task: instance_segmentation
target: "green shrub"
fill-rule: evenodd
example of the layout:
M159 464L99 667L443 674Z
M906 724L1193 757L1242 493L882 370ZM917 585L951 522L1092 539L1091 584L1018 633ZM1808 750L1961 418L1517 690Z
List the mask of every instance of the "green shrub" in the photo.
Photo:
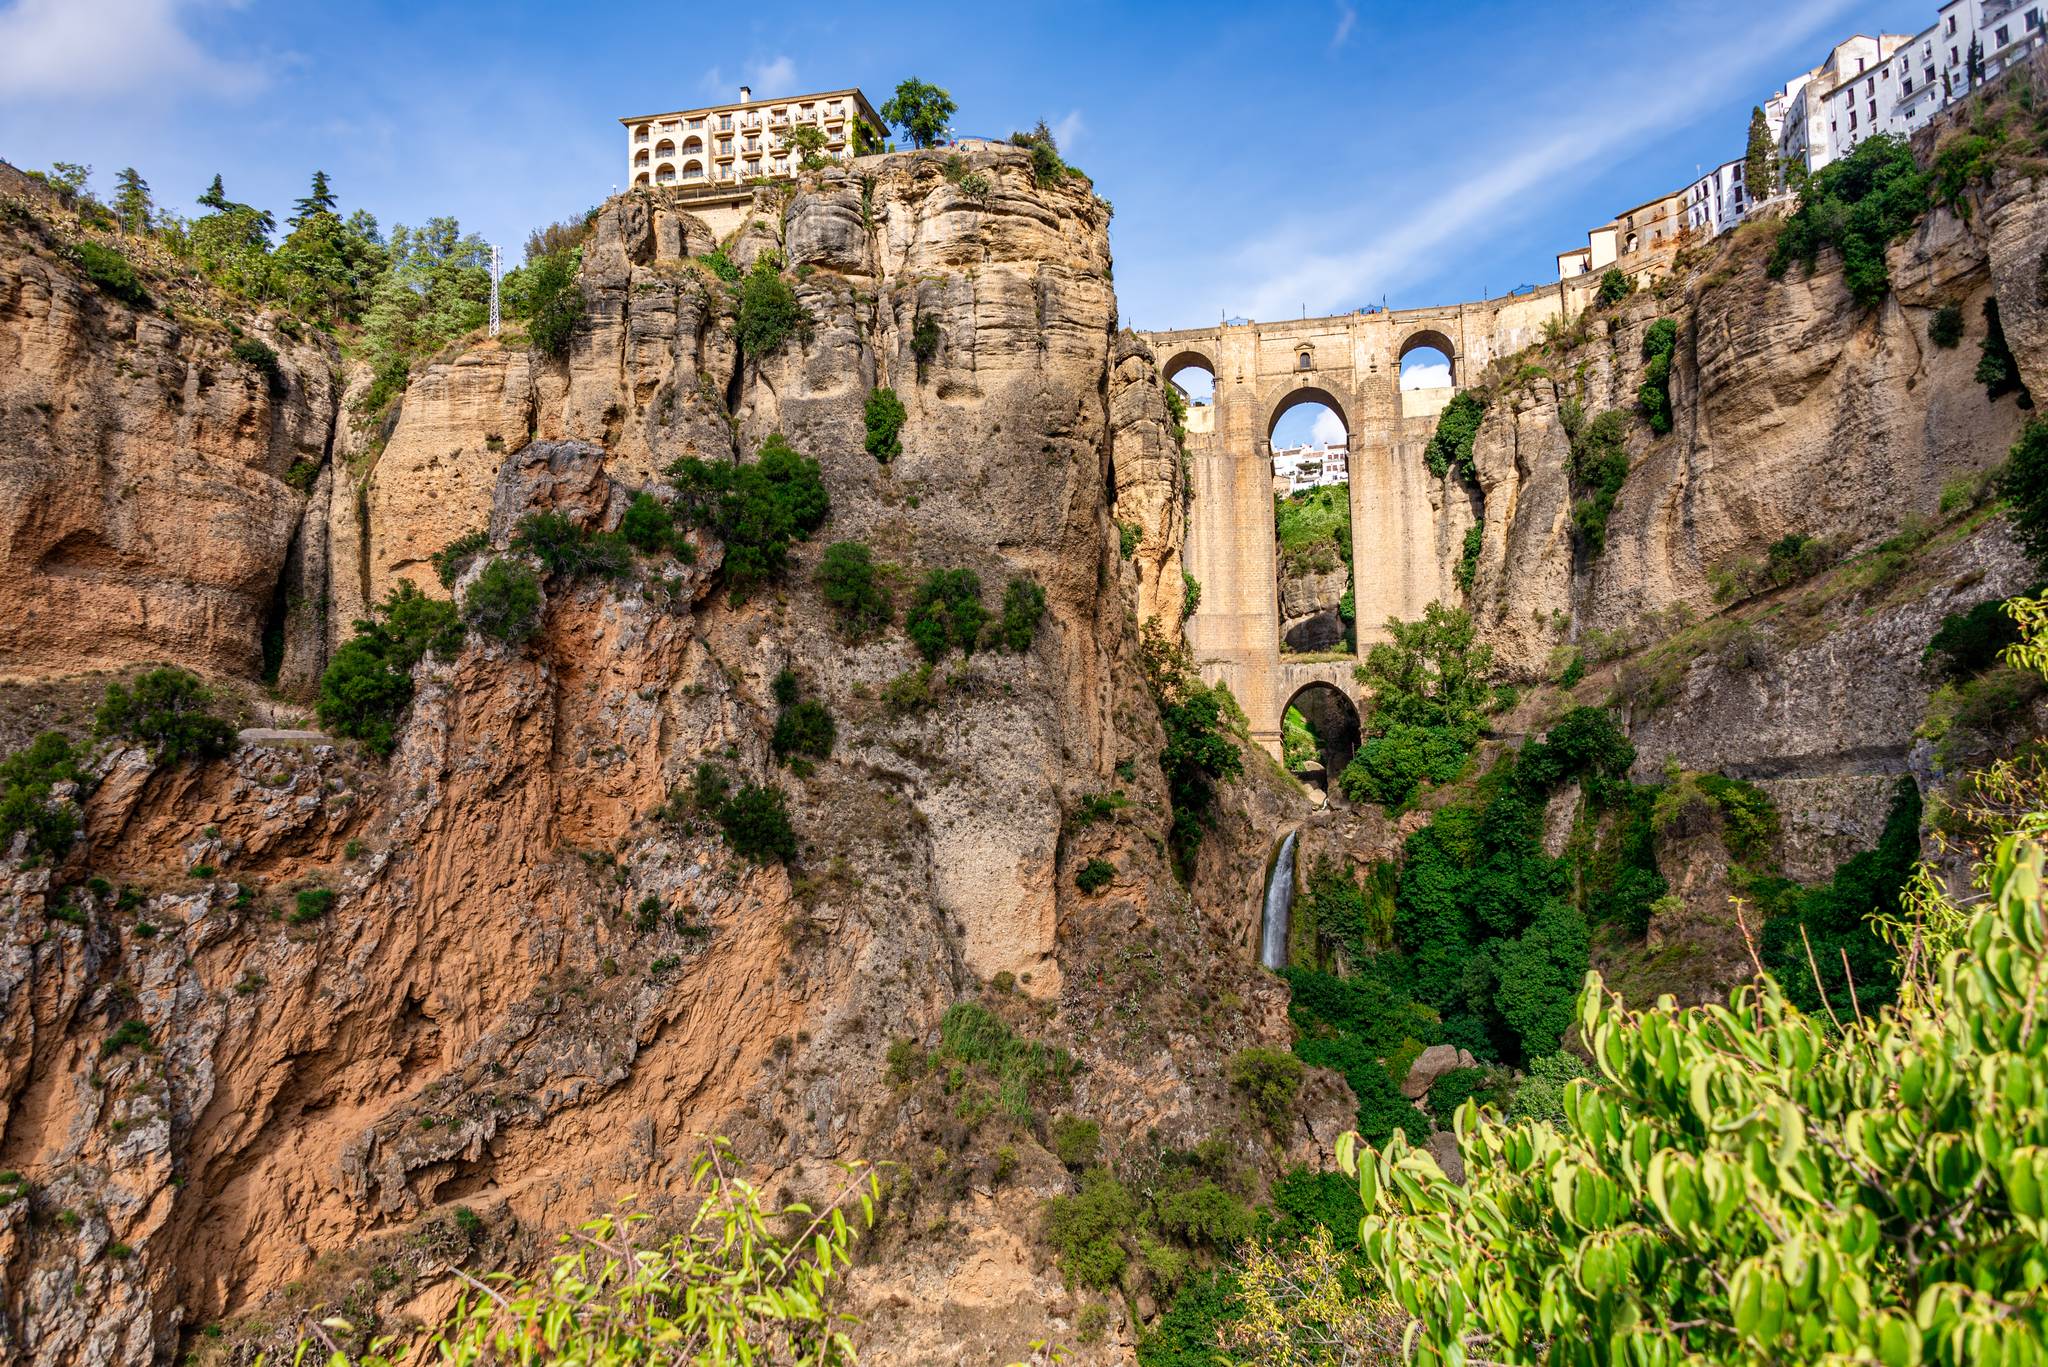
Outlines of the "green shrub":
M1797 1007L1773 979L1743 986L1723 1005L1630 1011L1592 977L1575 1014L1601 1076L1574 1084L1561 1129L1548 1133L1484 1120L1461 1138L1465 1183L1456 1187L1400 1144L1369 1154L1340 1143L1339 1164L1356 1171L1371 1230L1365 1260L1403 1312L1418 1361L1549 1361L1560 1344L1584 1363L2019 1362L2048 1355L2039 1288L2042 1168L2048 1116L2036 1078L2043 954L2043 854L2036 839L2016 836L1995 847L1969 913L1941 904L1919 909L1901 939L1939 933L1911 995L1895 1009L1837 1007L1838 1022Z
M981 604L979 577L970 569L931 570L920 585L905 620L905 630L924 658L935 665L955 645L965 654L972 655L988 613Z
M1463 540L1460 559L1454 570L1454 581L1461 592L1470 593L1476 578L1477 566L1484 542L1484 522L1477 523L1466 531Z
M147 1025L139 1019L124 1020L103 1042L100 1051L100 1057L104 1059L132 1047L147 1052L153 1052L152 1039Z
M752 863L789 862L797 858L798 846L783 792L777 787L747 783L718 805L715 819L726 842L733 851Z
M1151 1216L1162 1231L1186 1244L1222 1252L1232 1250L1251 1235L1256 1219L1246 1204L1210 1178L1191 1184L1154 1193Z
M1187 878L1212 806L1215 784L1235 778L1242 773L1242 756L1231 734L1227 706L1236 706L1226 689L1202 684L1185 645L1170 645L1149 625L1141 636L1141 660L1166 738L1159 760L1167 786L1173 816L1168 843L1178 872Z
M903 452L899 434L907 416L905 407L893 388L880 387L870 392L865 403L865 450L880 463L887 464Z
M1348 485L1324 486L1285 496L1275 495L1275 533L1282 576L1293 576L1329 573L1349 564L1352 552L1350 499Z
M1591 1076L1585 1065L1575 1054L1561 1053L1529 1059L1527 1075L1516 1084L1507 1112L1509 1120L1535 1120L1563 1130L1567 1123L1566 1090L1572 1081Z
M674 540L674 522L668 504L651 494L643 491L635 494L622 517L619 532L628 545L645 554L659 554L670 549Z
M1576 496L1571 511L1579 545L1588 555L1597 557L1604 549L1607 521L1630 468L1626 445L1628 426L1627 414L1614 409L1601 414L1572 434L1570 444L1570 478Z
M741 271L721 247L695 258L719 279L729 284L737 284L741 278Z
M1460 1067L1448 1070L1433 1082L1427 1094L1427 1102L1430 1113L1440 1127L1449 1128L1452 1118L1467 1100L1475 1100L1484 1106L1496 1098L1491 1072L1481 1067Z
M1660 435L1669 433L1674 425L1669 389L1670 374L1677 343L1677 323L1671 318L1659 318L1647 329L1642 345L1642 352L1646 362L1644 377L1638 391L1638 402L1652 431Z
M96 735L116 736L145 746L153 762L172 766L187 758L200 759L219 757L232 751L237 743L237 727L211 713L216 695L195 676L181 669L164 667L137 676L132 688L110 682L93 719Z
M53 802L53 790L59 783L80 783L84 777L69 739L59 732L49 730L36 736L27 747L0 760L0 858L10 851L17 836L26 835L24 855L29 861L63 856L76 838L79 816L75 802Z
M1909 774L1897 781L1893 801L1877 846L1842 863L1829 883L1810 890L1784 885L1775 891L1759 890L1758 901L1767 914L1760 943L1765 966L1782 986L1787 1001L1818 1014L1830 1003L1840 1010L1849 1005L1851 976L1860 1007L1868 1013L1891 1002L1897 990L1899 970L1873 920L1897 914L1902 893L1919 859L1921 802L1917 784Z
M1050 1149L1062 1164L1073 1170L1085 1169L1095 1162L1100 1146L1100 1127L1095 1121L1069 1115L1059 1117L1052 1125L1049 1136Z
M236 339L229 349L236 360L262 373L270 390L274 393L282 392L287 386L276 352L259 339L245 336Z
M2037 567L2048 572L2048 421L2034 420L2027 425L1994 482L1998 495L2009 503L2009 521L2018 539Z
M1958 346L1964 334L1964 321L1961 309L1954 305L1944 305L1936 310L1929 321L1928 334L1930 342L1941 349L1952 349Z
M1784 222L1767 269L1773 278L1782 277L1795 261L1811 272L1823 247L1834 247L1842 256L1845 282L1856 302L1867 309L1881 302L1891 287L1885 255L1887 245L1913 228L1928 204L1928 177L1918 169L1907 141L1889 134L1870 137L1813 176L1800 197L1799 208Z
M828 758L836 740L836 726L830 714L822 703L809 699L796 702L780 714L773 732L772 747L777 758L785 760L794 755L820 759Z
M1981 356L1975 372L1976 379L1985 385L1988 399L1995 400L2008 394L2017 394L2016 403L2021 409L2031 409L2032 402L2017 361L2005 337L1996 298L1986 298L1984 305L1986 334L1981 345Z
M1610 267L1602 274L1597 290L1596 301L1599 306L1609 307L1620 302L1635 291L1635 283L1631 277L1616 267Z
M817 577L825 602L833 613L841 635L851 641L862 641L887 627L893 617L892 596L880 578L868 546L856 540L829 545L820 561Z
M757 260L741 287L735 336L743 356L757 362L779 350L792 336L808 343L811 331L811 320L789 284L777 271L766 255Z
M617 533L595 533L565 514L552 511L530 513L516 525L508 546L513 552L532 555L541 563L543 575L576 581L586 577L616 578L630 569L630 554L625 539Z
M1005 590L1001 614L996 631L997 638L1006 649L1019 653L1029 649L1047 607L1045 590L1030 576L1020 576L1010 580Z
M1486 398L1471 389L1457 393L1438 417L1436 426L1424 450L1426 466L1432 476L1439 479L1455 469L1460 479L1468 483L1475 483L1474 446L1487 406Z
M2001 653L2022 639L2017 623L2007 609L2005 600L1994 599L1977 604L1965 612L1947 614L1922 655L1929 663L1938 661L1942 672L1950 679L1961 680L1998 664Z
M542 597L538 576L521 561L496 557L480 573L463 596L462 615L467 625L483 634L513 647L531 639L540 628Z
M538 352L557 359L567 355L585 304L578 280L581 250L577 248L546 254L522 267L523 285L520 315L526 320L528 343Z
M1302 1063L1290 1053L1261 1046L1251 1046L1236 1052L1226 1062L1225 1075L1228 1082L1244 1095L1253 1112L1272 1134L1284 1135L1292 1118L1293 1106L1302 1082Z
M912 331L911 346L919 382L923 383L927 376L929 366L936 356L943 340L941 330L937 321L933 316L921 313L917 317Z
M1183 590L1180 615L1183 622L1191 618L1198 610L1202 596L1202 585L1193 575L1182 570ZM1340 614L1347 623L1350 619L1348 614ZM1349 589L1345 597L1349 599Z
M1076 1195L1052 1198L1045 1213L1045 1236L1053 1248L1061 1272L1070 1285L1106 1290L1115 1287L1129 1259L1122 1235L1136 1224L1138 1205L1121 1182L1107 1168L1089 1168L1081 1177L1081 1189Z
M1338 776L1339 789L1352 801L1376 803L1396 810L1404 808L1425 781L1442 784L1454 781L1464 772L1472 744L1464 733L1445 727L1415 726L1397 722L1387 724L1365 742Z
M294 909L287 917L288 922L295 925L306 924L323 918L331 910L337 895L333 890L320 887L301 889L296 895Z
M491 547L488 532L477 531L463 535L430 557L438 579L444 588L452 589L469 563Z
M412 668L429 653L450 660L459 652L464 632L455 604L425 597L409 580L401 580L369 619L354 622L354 636L337 649L322 676L316 708L323 728L338 736L359 740L375 753L388 754L395 744L396 724L413 695Z
M796 453L778 433L764 440L753 463L732 464L685 458L668 469L678 491L676 516L684 525L707 529L725 545L725 557L721 572L735 602L744 602L755 588L779 578L787 565L791 545L806 539L824 523L830 508L819 464Z
M119 251L89 240L84 240L75 244L71 250L80 268L104 293L134 307L147 307L150 303L150 297L130 263Z
M1559 687L1568 690L1575 688L1584 678L1587 666L1583 652L1574 650L1559 677L1558 682Z
M1744 863L1759 866L1769 860L1781 833L1780 817L1770 796L1750 782L1715 774L1701 774L1697 780L1700 790L1715 806L1721 818L1723 843L1730 854Z
M1110 883L1114 879L1115 870L1112 864L1099 858L1089 859L1076 874L1076 884L1084 894L1092 895Z
M1137 1352L1139 1367L1219 1367L1218 1338L1239 1316L1237 1281L1229 1270L1221 1269L1195 1275L1184 1282L1169 1308L1139 1342Z
M1065 1085L1073 1070L1073 1060L1066 1050L1047 1046L1016 1034L1000 1017L979 1003L963 1001L951 1005L940 1021L941 1055L946 1059L987 1069L995 1077L998 1103L1013 1120L1028 1121L1033 1114L1033 1095L1042 1087Z
M1131 560L1142 540L1143 528L1139 523L1118 522L1115 524L1118 530L1119 550L1122 560Z

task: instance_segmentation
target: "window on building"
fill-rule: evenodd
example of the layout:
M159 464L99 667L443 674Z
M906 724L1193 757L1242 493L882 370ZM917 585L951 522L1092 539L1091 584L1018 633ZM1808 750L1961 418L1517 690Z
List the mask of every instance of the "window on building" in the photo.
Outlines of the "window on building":
M733 116L729 114L720 115L719 126L720 131L730 131L733 127Z
M1912 78L1909 76L1902 79L1902 95L1909 96L1912 94L1914 87Z
M1949 15L1947 19L1946 33L1952 37L1956 31L1956 21L1955 16Z
M1958 49L1952 46L1949 51L1948 65L1952 67L1958 65Z
M1312 357L1309 352L1304 351L1298 354L1297 369L1299 370L1306 371L1312 368Z
M2007 26L2001 25L1995 31L1995 41L1998 46L2003 46L2009 43L2009 30Z
M2028 10L2025 16L2025 26L2027 30L2038 30L2041 26L2041 14L2039 10Z
M1875 103L1874 100L1869 102L1868 107L1868 113L1869 121L1874 125L1877 119Z
M1852 132L1857 128L1857 113L1853 108L1849 112L1849 127Z

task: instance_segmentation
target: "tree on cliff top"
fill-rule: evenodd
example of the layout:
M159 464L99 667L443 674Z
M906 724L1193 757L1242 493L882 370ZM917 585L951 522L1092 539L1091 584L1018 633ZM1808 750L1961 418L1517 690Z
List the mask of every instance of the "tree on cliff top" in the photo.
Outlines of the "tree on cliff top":
M910 78L899 83L893 96L879 111L884 119L900 128L915 148L928 148L943 140L947 134L949 121L957 108L948 91L915 78Z
M1749 201L1753 202L1768 198L1774 189L1776 177L1774 147L1765 115L1761 107L1754 107L1750 123L1745 161L1745 179Z

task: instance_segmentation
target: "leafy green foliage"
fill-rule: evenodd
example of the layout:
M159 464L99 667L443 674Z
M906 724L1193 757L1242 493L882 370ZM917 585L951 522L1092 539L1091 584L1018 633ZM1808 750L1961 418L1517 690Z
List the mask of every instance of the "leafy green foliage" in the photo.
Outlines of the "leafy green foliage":
M1631 277L1616 267L1609 267L1602 275L1597 289L1596 302L1599 306L1610 307L1618 303L1634 292L1635 284Z
M1108 1168L1096 1167L1083 1172L1079 1193L1049 1201L1045 1218L1045 1233L1064 1277L1072 1284L1100 1289L1113 1288L1122 1274L1129 1257L1123 1242L1123 1233L1137 1222L1138 1206L1120 1180Z
M808 341L812 324L808 312L797 298L793 288L776 269L769 256L758 258L741 286L736 328L736 337L743 355L755 362L778 351L790 337Z
M870 391L865 404L865 450L881 464L887 464L903 452L899 434L908 414L900 398L892 388L881 387Z
M752 863L791 862L798 856L798 845L781 788L748 782L735 791L725 773L716 763L704 762L698 766L689 797L690 805L717 826L730 849Z
M508 312L514 317L526 320L528 340L533 349L547 356L558 359L567 355L585 304L579 282L580 248L546 254L530 261L502 282Z
M1891 1002L1897 991L1898 969L1874 921L1898 913L1901 895L1919 858L1921 799L1914 779L1901 775L1878 845L1842 864L1829 884L1805 891L1789 885L1757 890L1767 915L1760 941L1765 965L1782 986L1786 999L1801 1009L1818 1013L1828 1006L1845 1013L1850 1007L1850 980L1853 976L1855 999L1866 1012Z
M675 516L684 525L707 529L725 544L722 574L736 602L744 602L755 588L779 578L787 565L791 544L808 538L822 525L831 509L818 462L795 453L780 434L771 434L762 444L753 463L731 464L686 458L668 468L678 493Z
M463 596L462 613L465 622L480 633L514 647L532 638L539 631L543 603L539 579L533 570L517 560L496 557L481 571Z
M1283 763L1292 771L1298 771L1318 758L1319 742L1306 717L1296 707L1290 706L1283 712L1282 733Z
M1040 120L1031 131L1012 133L1010 140L1013 145L1025 148L1031 153L1034 184L1041 189L1051 188L1068 178L1081 174L1065 162L1059 152L1053 133L1044 121Z
M958 108L945 89L912 77L899 83L890 99L881 106L878 112L885 121L899 128L914 148L929 148L946 138L949 121Z
M1745 154L1745 184L1751 198L1761 200L1769 197L1777 179L1776 142L1761 106L1754 106L1748 129Z
M1570 475L1575 497L1572 507L1572 517L1580 548L1595 558L1604 550L1607 521L1630 468L1627 447L1628 417L1623 411L1610 410L1585 423L1566 421L1570 436Z
M1108 885L1114 879L1115 869L1109 862L1099 858L1091 858L1076 872L1075 885L1085 894L1092 895Z
M1931 662L1938 661L1942 671L1948 678L1961 680L1998 664L2001 653L2022 639L2017 622L2007 609L2006 600L1992 599L1975 605L1965 612L1946 614L1925 650L1924 658Z
M376 754L388 754L395 744L397 722L413 696L412 670L429 653L452 660L463 642L463 627L454 603L428 598L409 580L401 580L370 618L355 621L353 637L336 650L322 676L316 708L323 728L336 735L361 741Z
M1219 1367L1218 1334L1236 1317L1236 1280L1228 1270L1216 1270L1195 1276L1184 1283L1169 1309L1140 1341L1137 1351L1140 1367Z
M165 666L137 676L132 687L110 682L93 719L96 735L116 736L145 746L153 763L173 766L183 760L213 758L232 752L237 742L237 727L214 714L215 692L186 670Z
M743 276L739 267L720 246L696 258L719 279L729 284L738 284Z
M1011 579L1005 590L1001 614L996 627L996 637L1005 648L1015 654L1029 649L1045 612L1046 596L1043 587L1028 575Z
M820 559L817 577L825 603L832 611L842 635L853 642L863 640L886 628L893 614L891 594L881 579L868 546L856 540L831 544Z
M1590 1076L1584 1063L1574 1054L1562 1052L1528 1060L1527 1073L1517 1084L1508 1109L1508 1118L1512 1120L1534 1120L1562 1129L1567 1123L1566 1090L1572 1081Z
M1182 570L1183 588L1180 615L1184 622L1192 617L1199 608L1202 595L1202 585L1190 572ZM1340 614L1347 624L1350 620L1349 613ZM1349 600L1351 591L1347 588L1345 599Z
M1439 1126L1447 1126L1459 1108L1469 1100L1484 1105L1497 1100L1497 1094L1493 1074L1487 1069L1479 1067L1461 1067L1451 1069L1439 1076L1429 1089L1426 1099L1429 1111Z
M1986 896L1926 958L1914 993L1899 1006L1832 1021L1801 1010L1772 978L1737 989L1726 1006L1629 1012L1592 976L1576 1012L1600 1077L1568 1085L1562 1130L1468 1117L1462 1128L1463 1187L1398 1141L1373 1154L1339 1148L1347 1170L1356 1156L1368 1261L1414 1324L1415 1361L1552 1362L1554 1345L1575 1345L1574 1362L1769 1364L1820 1360L1947 1364L2038 1361L2048 1352L2039 1272L2048 1168L2048 1108L2037 1085L2039 983L2044 975L2043 852L2034 837L2009 837L1997 846L1980 881Z
M434 217L416 230L398 224L392 230L386 255L389 265L376 280L362 317L364 354L380 375L397 363L423 360L487 322L490 284L488 245L475 233L464 233L454 217Z
M1642 353L1646 362L1644 376L1638 391L1638 402L1652 431L1660 435L1669 433L1673 426L1673 415L1669 390L1670 374L1677 343L1677 323L1671 318L1658 318L1646 331L1642 345Z
M1701 774L1697 780L1701 791L1716 807L1722 820L1722 836L1725 847L1736 859L1752 866L1762 866L1770 857L1780 835L1780 817L1769 795L1751 783L1717 774Z
M2016 402L2021 409L2031 409L2032 399L2022 377L2018 363L2005 336L1996 298L1986 298L1984 305L1986 332L1974 378L1985 385L1988 399L1995 400L2009 394L2017 395Z
M1042 1089L1063 1087L1073 1075L1074 1063L1067 1050L1022 1037L999 1016L978 1002L960 1001L950 1006L940 1022L940 1058L987 1069L995 1076L998 1104L1006 1114L1020 1121L1031 1118L1034 1098Z
M1879 303L1891 289L1884 249L1914 226L1928 205L1928 177L1918 168L1907 141L1889 134L1869 137L1811 178L1778 238L1767 269L1773 278L1782 277L1795 261L1811 272L1823 247L1832 247L1842 255L1845 281L1856 303L1868 309Z
M107 295L135 307L147 307L151 301L148 293L127 258L117 250L89 240L81 240L71 248L72 255L84 273Z
M488 532L476 531L459 537L430 558L438 580L444 588L452 589L469 563L491 547Z
M771 740L772 748L778 759L800 756L816 759L828 758L836 741L836 725L826 707L815 699L804 699L787 706L779 715Z
M2009 520L2017 538L2038 567L2048 572L2048 420L2030 420L1995 480L1997 492L2009 505Z
M1460 479L1468 483L1477 482L1474 462L1474 444L1487 407L1487 399L1473 390L1464 390L1456 394L1438 417L1436 427L1424 451L1425 465L1433 477L1440 479L1454 469Z
M1350 563L1352 550L1350 494L1348 485L1328 485L1284 496L1275 495L1275 531L1282 577L1329 573Z
M1454 581L1461 592L1470 593L1474 583L1479 559L1484 543L1484 525L1482 521L1467 529L1463 539L1460 559L1454 570Z
M588 577L614 578L626 572L632 562L625 540L617 533L596 533L567 515L553 510L527 514L515 527L508 546L513 552L530 555L539 561L544 575L575 581Z
M635 494L622 517L618 534L634 549L646 554L658 554L670 548L674 534L673 516L667 504L653 494L643 491Z
M972 569L931 570L920 585L905 620L905 631L927 661L936 664L952 646L971 656L988 615L980 600L980 581Z
M1952 349L1959 345L1964 333L1964 319L1960 308L1951 304L1939 307L1930 319L1928 330L1929 341L1941 349Z
M1292 1118L1293 1106L1302 1082L1302 1063L1292 1054L1262 1046L1252 1046L1235 1052L1225 1063L1225 1079L1244 1095L1253 1112L1270 1131L1277 1135L1285 1134Z
M838 1310L837 1281L850 1266L858 1228L873 1223L880 1198L879 1181L864 1164L846 1164L846 1176L811 1205L765 1206L756 1187L742 1177L745 1164L721 1141L692 1164L673 1234L651 1238L644 1211L607 1215L583 1224L542 1276L522 1280L496 1273L459 1296L446 1318L424 1334L417 1360L386 1339L375 1340L351 1367L395 1367L415 1360L476 1363L534 1359L597 1364L667 1361L674 1345L709 1345L691 1359L708 1364L773 1363L796 1367L843 1367L856 1357L847 1319ZM470 1223L457 1210L456 1222L467 1238ZM315 1351L305 1361L328 1360Z
M286 917L290 924L303 925L323 918L328 914L338 895L331 889L320 887L311 887L299 890L295 895L294 910Z
M1062 1164L1073 1170L1085 1168L1095 1163L1100 1147L1100 1126L1094 1121L1068 1115L1059 1117L1052 1125L1049 1134L1049 1147Z
M935 359L943 340L942 333L936 318L928 314L920 314L915 321L910 342L919 382L924 382L931 362Z
M55 802L52 794L57 784L82 782L84 776L68 738L58 731L39 733L27 747L0 760L0 858L10 852L16 838L26 833L23 855L31 861L65 855L76 837L80 815L74 802Z
M1420 620L1409 624L1391 618L1386 625L1391 640L1374 645L1355 673L1373 699L1359 752L1338 777L1340 787L1352 799L1399 807L1409 802L1423 781L1450 782L1461 773L1480 730L1480 719L1492 697L1485 678L1491 665L1491 648L1477 643L1476 627L1467 611L1433 602Z
M1149 624L1141 638L1141 659L1166 738L1160 761L1173 813L1169 842L1177 868L1186 878L1200 841L1214 797L1214 784L1240 776L1243 756L1229 732L1226 709L1227 691L1202 685L1186 647L1170 645Z

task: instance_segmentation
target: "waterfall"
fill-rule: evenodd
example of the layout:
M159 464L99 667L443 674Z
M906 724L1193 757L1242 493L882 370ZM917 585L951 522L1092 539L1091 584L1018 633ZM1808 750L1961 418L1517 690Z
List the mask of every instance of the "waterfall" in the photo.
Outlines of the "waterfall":
M1295 845L1298 833L1290 832L1280 845L1265 892L1260 948L1260 964L1269 969L1278 969L1286 965L1290 915L1294 889Z

